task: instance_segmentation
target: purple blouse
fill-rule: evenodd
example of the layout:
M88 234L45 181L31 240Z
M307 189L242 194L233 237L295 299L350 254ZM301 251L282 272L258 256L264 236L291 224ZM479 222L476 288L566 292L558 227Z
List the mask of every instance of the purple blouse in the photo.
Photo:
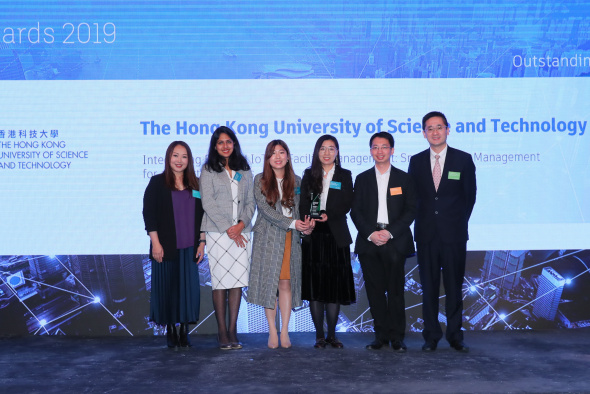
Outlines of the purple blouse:
M177 249L183 249L194 245L195 233L195 200L190 190L186 189L181 191L172 191L172 197L177 245Z

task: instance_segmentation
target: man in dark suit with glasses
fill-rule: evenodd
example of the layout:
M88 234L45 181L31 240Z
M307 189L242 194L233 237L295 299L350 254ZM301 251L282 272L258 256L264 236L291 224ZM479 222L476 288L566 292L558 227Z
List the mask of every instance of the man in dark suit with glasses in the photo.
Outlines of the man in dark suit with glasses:
M422 350L428 352L436 350L438 341L442 338L442 330L438 320L440 283L441 272L446 295L445 306L447 322L446 339L454 350L467 353L469 349L463 341L462 322L463 303L462 298L462 286L465 272L466 248L468 237L468 224L476 199L476 183L475 166L470 154L446 145L450 129L445 115L440 112L430 112L422 119L423 135L428 141L430 148L411 157L408 172L415 181L418 199L418 207L414 230L420 276L423 292L424 343Z

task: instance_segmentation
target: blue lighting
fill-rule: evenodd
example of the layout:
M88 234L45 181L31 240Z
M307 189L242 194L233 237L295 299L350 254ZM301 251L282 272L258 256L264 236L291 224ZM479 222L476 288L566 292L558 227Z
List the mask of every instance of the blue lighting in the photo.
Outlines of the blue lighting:
M504 320L506 316L506 314L502 313L499 315L500 319Z
M47 323L46 319L41 319L40 321L40 325L43 326L45 326Z
M472 292L475 292L476 291L476 287L474 286L472 286L468 289Z
M101 300L100 297L96 296L93 301L95 303L100 303Z
M567 284L567 285L571 284L572 280L569 278L565 280L565 284Z

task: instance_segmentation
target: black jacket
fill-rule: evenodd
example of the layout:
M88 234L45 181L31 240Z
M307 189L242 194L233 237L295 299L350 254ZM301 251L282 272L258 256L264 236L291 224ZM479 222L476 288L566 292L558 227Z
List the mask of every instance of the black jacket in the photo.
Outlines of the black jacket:
M166 186L164 174L158 174L151 178L144 194L143 203L143 215L146 232L156 231L164 251L164 260L171 261L175 261L179 258L178 253L172 197L172 191ZM197 248L199 243L201 222L204 213L200 198L194 198L195 202L195 234L194 247ZM150 242L150 250L149 255L153 260L152 251L152 245ZM196 262L196 256L192 257Z
M350 171L336 166L333 175L332 182L340 182L340 189L334 188L329 189L325 210L328 217L327 224L339 247L345 247L351 244L352 240L347 223L347 215L352 206L353 192L352 176ZM304 171L301 185L300 214L300 218L303 220L305 216L310 214L311 203L310 186L311 177L310 168ZM324 211L323 207L319 207Z
M391 241L396 250L402 254L409 255L415 252L410 226L415 219L416 209L416 193L413 179L405 172L392 166L387 191L388 225L386 229L394 236ZM351 212L352 219L358 231L355 247L355 254L366 252L372 243L367 239L376 229L378 210L378 190L375 167L369 169L358 175L355 181L353 205Z

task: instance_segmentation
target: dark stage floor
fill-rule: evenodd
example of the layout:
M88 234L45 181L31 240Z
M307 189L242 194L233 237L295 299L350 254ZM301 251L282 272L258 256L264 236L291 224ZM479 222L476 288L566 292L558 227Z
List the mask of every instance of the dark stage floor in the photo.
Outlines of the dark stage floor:
M344 349L313 349L313 333L291 333L293 348L272 350L266 348L266 334L242 334L243 350L223 351L216 348L215 336L194 334L192 349L175 351L164 347L165 338L144 337L126 338L118 337L90 338L34 336L15 338L0 338L0 387L4 393L27 392L49 393L120 392L148 393L155 392L322 392L547 392L590 392L590 329L574 330L539 331L467 332L465 341L472 348L469 354L458 353L442 342L435 353L423 353L420 349L422 342L420 335L412 334L407 337L408 353L396 354L390 349L375 351L365 350L364 346L373 339L371 333L343 333L338 337L346 344Z

